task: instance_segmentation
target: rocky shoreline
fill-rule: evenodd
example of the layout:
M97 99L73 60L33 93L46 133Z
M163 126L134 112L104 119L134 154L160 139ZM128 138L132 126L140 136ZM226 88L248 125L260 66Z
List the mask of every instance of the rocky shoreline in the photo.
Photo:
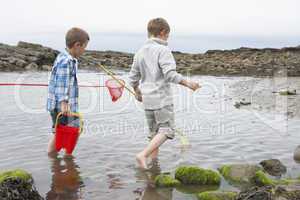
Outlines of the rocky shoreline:
M181 73L187 75L213 75L220 76L224 75L235 76L272 76L281 72L289 76L300 76L300 46L279 49L267 48L263 49L247 48L243 47L238 49L230 50L210 50L203 54L192 54L177 52L173 52L177 63L177 70ZM24 42L20 42L15 46L0 44L0 71L18 71L35 70L46 71L50 70L54 60L59 51L41 45ZM96 65L98 63L113 68L129 70L133 59L133 54L113 51L87 51L80 59L80 69L94 70L101 71Z
M155 174L150 172L148 183L154 189L167 189L171 190L175 189L183 193L192 195L199 200L300 200L300 178L286 178L282 177L287 173L287 168L279 159L270 159L264 160L258 164L231 164L221 165L217 171L212 169L207 169L194 165L188 165L178 166L174 172L167 172ZM31 174L21 169L17 169L0 173L0 199L7 200L15 200L19 199L26 200L43 200L44 198L40 195L35 186L34 180ZM138 195L142 195L143 191L134 191ZM232 187L224 188L224 182Z

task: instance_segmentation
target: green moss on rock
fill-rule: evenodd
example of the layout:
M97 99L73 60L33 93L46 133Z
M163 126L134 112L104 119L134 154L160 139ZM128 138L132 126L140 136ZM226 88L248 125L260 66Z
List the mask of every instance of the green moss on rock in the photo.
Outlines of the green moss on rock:
M220 169L219 167L219 171L221 174L225 179L230 178L230 176L231 166L229 165L223 165Z
M155 177L155 185L159 187L175 187L179 185L180 185L180 181L179 181L175 179L169 175L165 174L161 174Z
M197 197L200 200L235 200L235 198L237 195L237 193L235 192L227 192L217 191L214 191L210 192L203 192L198 194Z
M221 180L220 175L216 172L212 170L209 170L201 168L194 166L183 166L178 168L177 168L175 172L175 179L179 180L182 184L191 185L219 185Z
M14 199L27 200L43 200L43 198L38 192L34 184L34 181L31 175L25 171L20 169L15 169L17 170L8 171L0 173L0 199L10 200Z
M19 178L20 179L26 182L27 181L31 180L32 178L30 174L25 171L20 169L15 169L17 170L8 171L0 173L0 183L1 183L6 180L9 179Z
M275 184L275 183L272 179L268 178L266 174L262 171L260 170L256 172L254 178L254 183L259 186L274 186Z

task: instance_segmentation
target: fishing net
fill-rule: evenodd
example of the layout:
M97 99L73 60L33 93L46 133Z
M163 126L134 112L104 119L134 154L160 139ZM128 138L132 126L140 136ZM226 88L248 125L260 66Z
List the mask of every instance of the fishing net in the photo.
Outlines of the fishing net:
M105 86L107 87L109 92L111 96L112 101L114 102L118 100L122 95L124 88L125 83L124 80L118 79L119 80L111 79L110 79L105 82Z

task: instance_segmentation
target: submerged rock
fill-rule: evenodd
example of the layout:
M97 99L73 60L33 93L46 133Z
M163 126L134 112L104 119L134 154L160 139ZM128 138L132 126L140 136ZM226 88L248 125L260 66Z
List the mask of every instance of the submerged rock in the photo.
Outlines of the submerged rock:
M252 187L240 192L237 196L235 200L299 200L300 198L300 190L291 189L288 187L280 187L282 186L275 187L269 186L266 186L262 187Z
M233 105L237 108L241 108L239 107L243 106L251 105L251 102L241 101L239 102L237 102Z
M280 91L279 94L282 95L296 95L297 94L296 90L292 90L292 91L287 90L285 91Z
M280 160L276 159L268 159L270 160L265 160L259 163L261 164L264 169L267 173L273 176L281 176L287 172L287 170L286 166L283 165Z
M198 194L197 197L200 200L235 200L235 198L237 195L237 193L236 192L214 191L210 191L208 192L203 192Z
M252 184L253 184L253 179L256 175L256 171L257 172L262 169L257 165L245 164L233 164L231 165L223 165L223 166L219 168L219 170L223 177L230 183L235 185Z
M175 179L179 180L182 184L191 185L219 185L221 180L221 179L220 175L216 172L212 170L200 168L195 166L181 166L183 167L178 167L175 172Z
M275 191L275 195L276 195L278 200L299 200L300 198L300 191L298 188L297 190L291 189L288 187L277 187Z
M155 177L155 185L158 187L175 187L180 185L180 181L177 180L172 177L171 175L167 174L161 174Z
M243 191L238 194L235 200L275 200L275 196L273 193L273 188L270 186L267 186L263 187L253 187Z
M43 199L39 194L34 185L34 183L33 179L30 174L23 170L17 170L9 171L1 173L0 176L0 199L3 200L41 200Z
M300 145L295 149L294 154L294 160L299 163L300 163Z

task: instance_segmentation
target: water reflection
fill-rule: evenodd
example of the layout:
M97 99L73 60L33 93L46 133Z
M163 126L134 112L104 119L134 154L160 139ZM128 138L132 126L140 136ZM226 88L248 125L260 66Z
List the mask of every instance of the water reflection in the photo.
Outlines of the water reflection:
M79 166L74 162L74 157L72 156L64 156L63 158L57 157L59 156L55 156L49 159L51 159L52 182L51 186L51 190L47 193L46 198L48 200L82 200L83 198L83 191L82 191L84 186L83 182L80 176Z
M156 160L152 160L150 169L146 170L137 169L136 171L136 175L135 175L138 182L144 182L146 187L142 188L137 188L137 189L133 191L137 196L136 200L154 200L152 199L159 200L171 200L172 196L173 188L156 188L155 185L154 181L155 177L161 173L161 170L159 164L159 159L154 159Z

